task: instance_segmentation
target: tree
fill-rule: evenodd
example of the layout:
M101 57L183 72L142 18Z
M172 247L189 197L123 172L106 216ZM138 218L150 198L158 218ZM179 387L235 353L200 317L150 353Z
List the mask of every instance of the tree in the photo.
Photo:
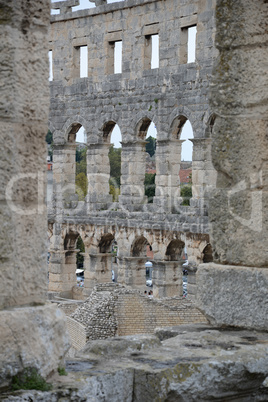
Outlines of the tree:
M153 198L155 195L155 178L156 174L152 174L146 173L145 176L144 184L145 188L145 194L148 198L148 203L152 203L153 202Z
M87 149L86 147L77 146L76 151L76 162L79 163L82 161L86 161L86 157Z
M110 184L116 188L120 188L121 174L121 153L122 149L120 148L114 148L112 144L109 151L110 169Z
M53 136L50 130L49 129L46 136L46 140L47 144L52 144L53 142Z
M182 205L187 206L191 205L190 204L190 200L192 197L192 186L190 182L189 184L183 185L181 186L181 190L180 192L183 199L182 201Z
M76 262L77 268L79 268L83 267L84 260L84 256L80 254L85 252L85 247L81 237L79 236L77 240L76 248L80 250L79 251L76 255Z
M88 188L88 180L86 174L83 172L82 172L78 174L77 173L75 182L76 186L76 194L78 194L78 200L82 202L87 194Z
M150 136L145 140L147 141L146 146L146 152L150 154L150 158L151 157L155 154L156 146L156 139Z

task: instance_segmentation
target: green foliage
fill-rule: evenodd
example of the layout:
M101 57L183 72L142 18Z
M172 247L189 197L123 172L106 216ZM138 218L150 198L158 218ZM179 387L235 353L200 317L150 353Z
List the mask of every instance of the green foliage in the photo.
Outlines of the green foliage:
M150 154L151 158L155 153L156 147L156 139L150 136L145 140L147 141L146 148L146 152Z
M49 129L46 136L46 140L47 144L52 144L53 140L53 136L50 130Z
M190 204L190 200L192 197L192 186L189 182L189 184L183 185L181 186L181 190L180 192L183 199L182 204L184 206L189 206Z
M11 383L11 387L13 391L23 389L28 390L33 389L43 391L48 391L52 389L52 385L46 382L44 378L39 374L36 368L25 368L23 371L14 376L13 377Z
M155 195L155 174L150 174L146 173L145 176L144 184L145 188L145 194L148 198L148 203L152 203L153 202L153 198Z
M76 255L76 263L77 267L82 267L84 262L84 256L80 254L85 252L85 247L81 237L79 236L77 241L76 248L80 250ZM64 374L59 374L62 375Z
M86 161L86 155L87 151L86 147L80 148L82 147L77 147L76 150L76 162L80 163L82 161Z
M116 187L111 184L111 180L110 179L109 184L110 189L109 194L111 194L113 198L113 202L118 202L120 193L120 188Z
M82 202L87 194L88 186L88 180L86 174L83 172L76 174L75 186L76 184L76 194L78 194L78 200Z
M153 110L152 109L152 105L151 104L148 110L149 111Z
M65 369L64 367L58 367L58 372L60 376L67 376L68 374Z
M158 99L156 98L155 97L154 101L157 105L158 102Z
M108 154L110 162L110 185L114 186L116 188L120 188L121 170L121 153L122 149L120 148L114 148L112 144L109 150L109 154Z

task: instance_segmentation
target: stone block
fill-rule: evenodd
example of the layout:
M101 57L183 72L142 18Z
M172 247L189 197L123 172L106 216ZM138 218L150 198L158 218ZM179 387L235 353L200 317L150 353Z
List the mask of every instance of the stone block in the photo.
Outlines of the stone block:
M252 329L267 330L268 328L267 306L268 292L268 268L259 268L240 266L223 265L211 263L200 264L197 271L197 291L196 300L198 307L213 324L220 326L231 326L248 328Z
M30 307L16 308L0 312L0 337L1 341L0 360L0 385L3 386L10 377L27 367L33 367L37 369L42 376L46 377L57 370L61 363L69 347L69 338L67 333L65 317L63 313L54 306L49 305L38 307Z

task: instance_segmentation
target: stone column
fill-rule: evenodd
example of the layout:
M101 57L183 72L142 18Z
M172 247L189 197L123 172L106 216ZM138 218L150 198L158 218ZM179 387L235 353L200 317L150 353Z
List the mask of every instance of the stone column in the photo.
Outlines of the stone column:
M76 190L75 185L76 161L76 144L61 144L54 146L53 155L53 197L56 202L56 207L59 212L63 208L72 208L74 201L75 203L78 201L78 197L75 193Z
M161 212L173 212L177 211L179 205L180 189L179 184L180 186L179 176L181 157L181 146L184 140L179 140L174 139L170 140L157 140L156 157L156 175L155 182L156 188L154 202L155 209Z
M131 143L122 143L121 177L121 189L119 199L120 204L130 210L141 210L143 205L147 202L147 198L144 194L145 165L146 155L145 150L146 142L141 140Z
M88 197L91 209L106 209L112 201L112 197L109 193L110 164L109 159L108 153L109 153L110 144L102 143L94 143L88 144L87 157L87 166L88 188Z
M197 281L198 285L197 304L211 321L219 325L229 325L263 330L267 330L268 268L268 221L267 217L268 203L268 155L267 151L268 115L267 89L268 83L267 71L268 47L262 45L268 41L267 23L268 13L267 2L261 1L240 0L228 3L218 0L216 10L216 43L219 53L211 86L210 107L216 117L212 132L212 161L217 173L216 189L209 196L209 217L211 225L211 242L214 252L214 263L200 264L197 273Z
M153 273L152 277L153 285L153 293L154 297L158 298L178 296L182 296L182 270L181 266L183 261L159 261L155 260L153 264Z
M196 279L196 274L197 268L198 267L189 265L190 266L185 267L185 270L186 268L188 273L187 278L187 297L192 300L194 301L196 297L197 288Z
M68 347L68 340L63 314L53 306L45 305L47 294L47 222L45 202L46 164L46 151L45 138L47 131L47 126L49 99L48 80L47 34L50 18L50 0L42 0L29 4L23 1L1 2L1 63L0 85L1 91L0 101L1 139L0 158L1 164L0 185L1 191L0 214L1 218L0 233L0 253L1 257L0 274L0 387L6 386L13 376L28 367L34 367L44 376L56 371Z
M118 278L118 282L124 285L132 287L133 289L137 289L143 291L146 289L146 271L145 264L147 260L147 257L119 257L118 260L119 269Z
M191 204L194 204L197 200L197 205L201 207L205 207L207 212L207 203L208 193L211 189L216 187L216 172L213 166L211 158L211 138L196 138L190 140L193 144L192 176L192 200Z
M84 287L83 294L85 298L89 296L92 290L90 280L90 257L89 253L87 249L85 249L85 253L81 253L84 257Z
M54 292L59 292L60 297L72 298L72 287L76 285L76 255L79 250L64 250L60 252L51 250L51 254L49 266L49 291Z
M112 261L113 255L110 253L90 253L89 256L90 261L89 264L89 269L86 270L85 283L84 283L87 294L91 290L99 283L107 283L112 282Z

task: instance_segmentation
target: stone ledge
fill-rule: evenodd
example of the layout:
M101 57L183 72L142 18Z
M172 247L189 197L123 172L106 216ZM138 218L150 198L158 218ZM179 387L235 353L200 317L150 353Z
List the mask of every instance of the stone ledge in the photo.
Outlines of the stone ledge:
M268 299L268 268L260 268L241 266L223 265L212 263L208 263L199 265L196 276L196 283L198 284L196 298L196 304L199 308L212 324L219 326L230 326L268 331L267 301Z

